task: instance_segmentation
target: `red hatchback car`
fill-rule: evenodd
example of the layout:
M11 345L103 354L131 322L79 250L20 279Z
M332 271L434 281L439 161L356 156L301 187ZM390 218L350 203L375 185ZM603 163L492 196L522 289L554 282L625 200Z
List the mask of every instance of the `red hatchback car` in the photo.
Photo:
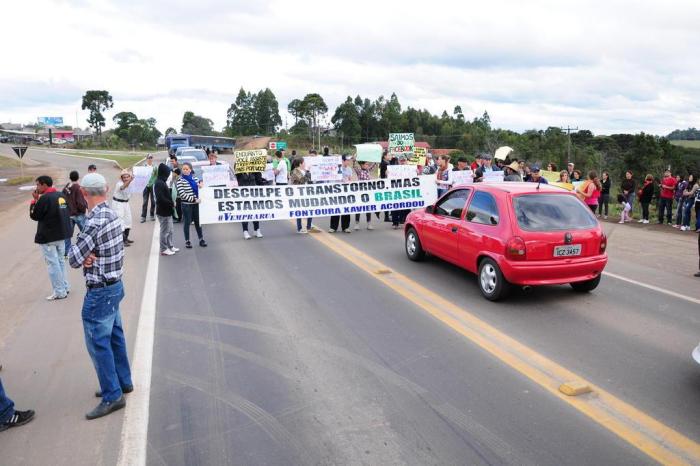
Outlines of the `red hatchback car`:
M577 291L587 292L596 289L607 261L607 239L603 230L589 208L572 193L563 189L543 184L506 182L502 183L481 183L457 186L441 197L435 204L409 214L405 226L405 247L409 260L420 261L427 252L477 274L479 288L485 298L494 301L505 297L512 285L527 286L562 284L568 283Z

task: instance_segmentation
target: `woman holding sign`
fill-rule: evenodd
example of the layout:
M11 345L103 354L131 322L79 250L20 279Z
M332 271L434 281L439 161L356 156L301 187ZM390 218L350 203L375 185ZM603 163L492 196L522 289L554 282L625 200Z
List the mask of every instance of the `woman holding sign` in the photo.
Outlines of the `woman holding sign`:
M199 239L199 246L204 247L208 246L203 236L203 231L199 221L199 205L201 201L199 197L199 180L194 176L192 166L189 162L182 163L181 175L176 182L177 195L182 201L183 223L186 248L193 248L190 239L190 224L194 222L196 231Z
M310 175L304 168L304 158L295 158L292 163L292 170L290 176L291 184L296 185L308 184L310 180ZM303 228L302 218L296 218L297 233L301 234L305 234L312 229L312 218L306 218L306 228Z
M129 202L130 197L129 186L133 179L131 173L126 169L121 171L120 179L116 185L112 200L112 208L121 220L123 225L123 243L125 247L130 246L134 241L130 240L129 237L130 230L132 226L132 217Z
M350 226L351 218L349 214L344 215L331 216L329 233L334 233L339 230L339 224L341 230L346 233L351 233ZM352 155L343 155L343 163L341 168L342 176L342 183L348 183L355 180L354 172L351 166L353 159Z

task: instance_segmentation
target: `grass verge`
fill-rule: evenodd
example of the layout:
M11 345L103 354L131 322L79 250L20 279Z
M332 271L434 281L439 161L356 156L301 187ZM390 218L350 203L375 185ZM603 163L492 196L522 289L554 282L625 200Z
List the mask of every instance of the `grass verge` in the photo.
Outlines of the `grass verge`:
M17 177L9 179L8 180L5 184L6 185L12 186L16 186L32 182L35 178L31 176L20 176L22 177Z
M21 163L17 160L11 159L12 158L0 156L0 169L5 168L19 168Z

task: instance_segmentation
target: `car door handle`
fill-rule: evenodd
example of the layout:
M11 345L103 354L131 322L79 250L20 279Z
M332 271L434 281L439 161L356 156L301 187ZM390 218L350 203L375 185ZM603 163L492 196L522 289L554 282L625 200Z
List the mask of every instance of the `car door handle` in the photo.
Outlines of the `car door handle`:
M456 226L452 226L451 228L451 232L453 233L457 233L458 231L458 227Z

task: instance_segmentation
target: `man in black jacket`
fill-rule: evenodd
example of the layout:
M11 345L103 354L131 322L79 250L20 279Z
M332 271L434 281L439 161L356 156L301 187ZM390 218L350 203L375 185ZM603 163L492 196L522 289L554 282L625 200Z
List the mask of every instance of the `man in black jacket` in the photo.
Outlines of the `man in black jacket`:
M238 186L248 186L265 185L266 183L260 172L256 172L252 173L237 173L236 175ZM241 222L242 226L244 239L249 240L251 236L248 231L248 222ZM253 221L254 233L257 238L264 238L260 230L258 221ZM284 161L279 162L284 164Z
M38 222L35 242L41 246L47 265L53 293L45 299L50 300L65 299L71 288L68 283L64 260L65 252L65 239L70 236L71 228L69 207L64 195L56 190L53 186L53 181L51 177L43 175L36 178L36 189L32 192L33 200L30 205L30 218Z
M153 187L156 206L156 215L158 219L160 227L160 251L161 255L168 256L173 255L180 250L173 245L173 233L174 229L173 220L173 215L175 208L175 203L172 198L171 189L166 184L172 170L166 165L162 163L157 167L157 177Z

